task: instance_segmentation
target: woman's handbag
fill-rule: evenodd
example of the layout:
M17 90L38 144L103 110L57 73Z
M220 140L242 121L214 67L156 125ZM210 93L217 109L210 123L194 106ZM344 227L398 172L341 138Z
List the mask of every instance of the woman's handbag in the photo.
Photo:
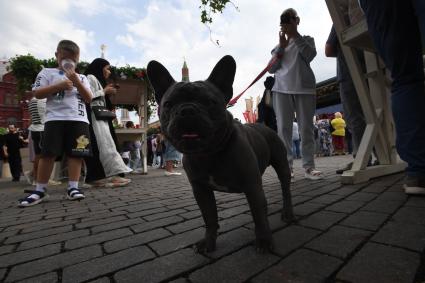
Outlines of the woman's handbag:
M91 106L91 108L97 120L112 120L116 118L116 114L108 109L104 106Z
M116 114L108 109L107 109L105 105L106 105L105 98L102 96L98 97L93 100L97 100L97 104L99 105L95 105L91 106L91 108L93 112L96 119L97 120L112 120L116 118Z

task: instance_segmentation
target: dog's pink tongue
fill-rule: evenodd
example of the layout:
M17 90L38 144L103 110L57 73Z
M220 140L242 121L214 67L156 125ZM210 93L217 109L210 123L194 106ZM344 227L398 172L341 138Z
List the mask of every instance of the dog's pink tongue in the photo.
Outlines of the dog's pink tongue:
M199 135L195 133L192 133L188 134L183 134L182 137L183 138L191 139L196 138L200 137L199 136Z

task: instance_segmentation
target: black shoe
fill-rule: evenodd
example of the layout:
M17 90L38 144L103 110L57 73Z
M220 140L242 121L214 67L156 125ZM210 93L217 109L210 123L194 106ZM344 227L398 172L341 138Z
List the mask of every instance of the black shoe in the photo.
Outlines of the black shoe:
M336 170L336 174L343 174L345 170L346 171L351 170L353 163L354 162L351 162L349 163L344 167L340 169Z
M404 187L405 191L406 194L417 195L425 195L425 177L413 176L406 176L404 183Z

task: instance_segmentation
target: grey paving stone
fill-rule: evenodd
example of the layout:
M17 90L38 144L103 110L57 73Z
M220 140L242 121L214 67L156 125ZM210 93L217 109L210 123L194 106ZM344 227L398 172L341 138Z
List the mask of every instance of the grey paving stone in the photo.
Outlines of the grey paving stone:
M196 228L200 227L204 225L204 220L201 218L196 218L194 219L188 220L184 222L173 225L167 226L167 230L169 230L175 234L187 231Z
M326 230L333 225L338 222L345 217L346 217L346 214L342 213L335 212L329 211L319 211L300 221L301 225L322 230Z
M357 201L368 202L377 197L376 194L371 193L367 193L362 191L363 192L357 192L347 197L346 200Z
M33 223L28 223L16 225L12 225L6 228L5 231L8 231L15 230L36 228L40 227L40 225L44 227L50 224L59 224L63 222L63 218L57 218L55 219L43 220L37 221ZM65 226L63 225L62 225L60 226Z
M31 240L48 236L65 232L68 232L72 230L72 227L73 226L69 225L67 226L50 229L29 233L17 235L8 238L5 242L6 244L10 244Z
M221 282L225 282L229 283L234 282L243 282L245 281L260 271L270 266L279 260L279 258L271 254L260 254L256 253L255 249L251 247L247 247L210 265L204 267L190 274L189 277L190 281L194 283L199 282L204 283L213 282L211 283Z
M161 255L184 248L194 244L200 240L203 239L205 230L204 228L198 228L196 229L179 234L157 241L148 244L156 252Z
M10 230L12 231L1 232L0 235L0 241L1 243L4 239L8 239L10 238L15 236L13 235L15 235L20 231L18 230Z
M154 258L155 254L150 249L145 246L138 247L132 248L112 254L74 265L64 268L63 272L62 283L81 282L104 275L135 264Z
M4 269L0 269L0 280L3 280L4 277L6 273L7 269L5 267ZM2 282L4 281L0 281Z
M250 281L253 283L261 283L265 282L270 283L293 282L307 282L311 283L318 282L325 282L330 276L333 273L343 264L343 261L333 257L317 253L309 250L302 249L295 252L276 265L261 273Z
M58 276L56 272L51 272L46 274L45 274L28 279L17 282L19 283L54 283L58 282Z
M248 205L241 205L241 206L229 208L224 209L218 212L219 219L220 218L229 218L246 212L250 211L250 209Z
M214 258L219 258L225 255L237 250L255 240L255 235L252 231L245 228L238 228L238 229L219 235L217 239L216 246L216 250L208 254L209 257ZM256 249L253 247L252 245L252 249Z
M60 254L18 265L12 267L6 279L6 282L9 282L27 278L37 275L53 271L57 269L61 268L98 257L102 255L102 250L100 246L96 245L94 246L86 247L82 249L79 249L68 252L64 252Z
M23 250L36 247L43 246L49 244L57 243L68 240L86 236L89 235L89 230L85 229L84 230L80 230L72 231L66 233L62 233L50 236L32 240L26 241L19 244L18 249L19 250Z
M345 197L345 196L329 194L328 194L317 197L311 200L311 202L325 204L330 204L335 202Z
M0 255L6 254L11 252L15 249L16 245L3 245L1 246L0 247Z
M306 202L308 200L312 199L312 197L300 195L296 195L298 196L292 196L292 202L293 206L294 206L301 203Z
M354 187L346 186L339 189L333 191L329 194L341 195L342 196L347 196L352 194L360 190L356 187Z
M362 192L368 193L372 193L379 194L388 189L388 187L384 186L377 185L373 184L370 184L372 185L365 187L366 188L362 189Z
M372 241L375 241L381 243L410 249L418 252L422 252L425 247L425 226L422 225L410 224L399 222L389 222L381 229L380 229L378 233L372 237Z
M220 220L219 223L220 227L219 229L219 233L221 233L229 231L242 226L253 221L252 216L247 214L240 214L233 217Z
M425 208L409 207L404 207L397 211L397 212L393 217L394 221L396 221L404 223L414 224L425 225Z
M331 192L341 187L341 185L339 182L337 183L326 185L317 189L312 190L304 192L302 195L311 196L317 196L330 193Z
M115 240L109 241L104 243L104 248L106 252L110 253L121 250L126 249L130 247L142 245L149 242L164 238L172 234L166 230L162 228L157 229L126 237Z
M305 216L310 214L320 209L324 206L323 204L306 202L308 203L305 203L295 206L293 210L295 215Z
M169 210L165 207L159 207L157 208L146 210L130 213L127 214L127 217L132 218L141 217L153 214L156 214L162 212L168 211Z
M182 218L189 219L196 218L201 216L201 214L200 210L196 210L192 211L184 213L179 214L179 216L184 217Z
M125 283L142 282L146 283L155 282L160 282L178 276L179 274L187 272L208 263L208 259L199 254L194 253L194 251L190 249L184 249L148 262L140 264L118 272L114 276L114 278L117 283Z
M65 249L73 249L94 244L100 243L111 240L119 238L122 238L126 236L133 235L133 233L127 228L122 228L124 229L119 229L101 233L84 237L82 237L66 241L65 244Z
M55 245L50 245L39 248L24 251L16 252L0 256L0 267L6 267L14 265L20 263L32 260L49 256L55 254L59 253L61 249L60 244L53 244Z
M146 222L143 219L139 218L132 218L134 219L129 219L118 221L112 223L96 226L91 228L92 233L96 234L101 232L118 229L119 228L128 227L132 225L142 224Z
M306 245L306 247L320 252L344 259L350 255L357 247L363 243L370 234L370 232L362 230L347 227L339 226L334 226L328 231L318 237Z
M124 220L128 219L126 216L122 215L118 216L116 216L104 219L98 219L87 221L82 222L75 225L76 228L79 229L85 228L102 225Z
M361 210L365 210L374 212L391 214L398 210L399 208L402 204L402 202L398 201L388 201L384 200L376 199L367 204L367 205L361 208Z
M403 192L397 192L387 191L379 195L378 199L380 200L391 201L396 201L403 202L409 197Z
M153 221L158 219L165 218L175 215L180 214L188 212L187 211L183 209L176 209L171 211L163 212L146 216L142 217L146 220L149 221Z
M90 283L109 283L112 281L107 277L104 277L94 280L87 282Z
M411 196L408 200L404 205L404 206L421 207L425 207L425 198L421 197Z
M171 281L168 282L170 283L189 283L189 281L185 278L181 278Z
M366 203L358 201L352 201L344 200L327 207L326 206L326 210L345 213L351 213L355 211L361 207Z
M138 233L154 229L160 227L165 227L165 226L173 224L182 222L184 220L182 217L176 216L172 216L170 217L161 219L151 222L135 225L134 225L130 227L134 232Z
M273 234L274 248L274 252L282 256L286 256L290 252L294 250L303 245L310 240L320 233L319 231L298 226L294 225L290 226Z
M341 224L347 226L363 229L374 231L375 231L388 219L388 215L386 214L372 212L366 211L357 211L342 222Z
M420 255L416 253L398 248L371 243L367 243L341 271L337 274L336 279L343 280L350 282L362 282L366 283L387 282L413 282L414 277L420 261Z

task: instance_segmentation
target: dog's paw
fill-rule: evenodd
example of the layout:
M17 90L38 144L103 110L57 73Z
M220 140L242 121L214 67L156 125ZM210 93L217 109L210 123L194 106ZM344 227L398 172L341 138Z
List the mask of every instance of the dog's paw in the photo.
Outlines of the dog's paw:
M293 213L291 212L286 212L282 211L281 216L281 220L287 223L293 223L297 222L297 221Z
M216 240L211 238L204 238L195 244L195 252L198 253L203 254L211 252L215 250L216 248Z
M256 252L260 254L268 253L269 252L273 251L274 248L272 239L271 238L269 239L256 239L256 244L255 242L256 248Z

